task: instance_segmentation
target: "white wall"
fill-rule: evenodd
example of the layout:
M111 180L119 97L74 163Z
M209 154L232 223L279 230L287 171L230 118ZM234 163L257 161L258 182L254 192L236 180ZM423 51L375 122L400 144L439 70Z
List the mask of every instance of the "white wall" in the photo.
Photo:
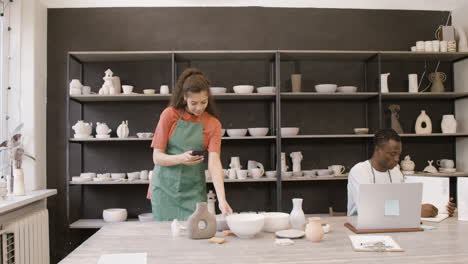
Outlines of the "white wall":
M220 0L43 0L47 7L54 8L67 8L90 7L121 7L138 6L142 7L157 6L162 6L166 7L171 6L252 6L275 7L296 7L333 8L371 9L393 9L416 10L452 10L464 4L467 0L374 0L238 0L234 1Z
M468 61L465 60L454 64L455 89L456 92L468 92ZM468 132L468 98L464 98L456 101L455 106L455 115L458 123L457 132ZM468 138L458 138L456 141L456 158L457 162L456 166L458 170L464 171L468 171ZM466 14L468 14L468 3L463 6L452 11L453 24L461 26L465 32L468 32L468 18Z
M19 123L24 123L23 131L25 151L36 158L36 162L24 157L23 166L27 191L46 188L46 68L47 34L47 8L40 1L32 0L16 0L10 3L11 18L10 53L11 57L9 82L12 88L8 93L8 111L10 118L8 122L8 131L14 129Z

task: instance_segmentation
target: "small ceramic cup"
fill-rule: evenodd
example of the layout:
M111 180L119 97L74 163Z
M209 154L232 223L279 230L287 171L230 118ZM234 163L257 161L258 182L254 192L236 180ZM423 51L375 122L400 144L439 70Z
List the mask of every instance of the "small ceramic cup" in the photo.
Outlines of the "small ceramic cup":
M427 52L432 52L433 50L433 46L432 41L425 41L424 44L425 44L424 51Z
M235 180L237 176L236 171L236 169L228 169L228 178L231 180Z
M411 49L412 52L416 52L417 51L417 47L416 46L412 46Z
M432 43L432 48L434 52L439 52L440 50L440 41L438 40L433 40Z
M145 94L155 94L156 90L154 89L144 89L143 92Z
M419 51L420 52L425 50L425 42L423 41L417 41L416 44L416 51Z
M123 94L131 94L133 90L133 86L129 85L122 85Z
M161 85L160 88L160 94L169 94L169 89L168 85Z
M140 171L140 179L143 180L148 180L149 175L149 171L147 170L144 170Z
M236 171L237 178L240 180L244 180L246 179L248 174L248 170L244 170L238 169Z
M455 165L453 160L447 159L440 159L442 160L437 160L436 164L442 168L454 168Z
M90 95L91 93L91 87L89 86L83 86L82 89L82 94L85 95Z

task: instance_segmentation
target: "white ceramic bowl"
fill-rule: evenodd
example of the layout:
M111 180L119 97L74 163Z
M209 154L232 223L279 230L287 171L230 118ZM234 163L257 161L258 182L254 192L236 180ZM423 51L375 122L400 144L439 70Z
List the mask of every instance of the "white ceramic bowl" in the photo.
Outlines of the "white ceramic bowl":
M265 86L263 87L257 87L256 90L257 88L257 93L275 93L276 91L276 87L272 86Z
M264 226L265 216L260 214L248 213L244 213L240 214L233 214L226 216L226 220L230 230L240 238L244 239L253 238L256 234L260 232Z
M265 174L267 178L275 178L276 176L276 171L266 171Z
M263 231L268 232L276 232L281 230L285 230L289 228L289 223L290 225L289 219L290 215L286 213L278 212L267 212L262 214L265 216L265 221L263 229Z
M227 89L228 88L222 87L210 87L210 90L212 94L215 94L226 93Z
M335 84L317 84L319 85L315 85L315 90L316 88L317 93L334 93L336 91L337 87L337 85Z
M266 136L268 134L269 128L265 127L262 127L258 128L248 128L248 131L251 136Z
M316 172L318 176L331 176L333 175L333 171L328 169L319 169L321 170L317 170L317 172Z
M305 177L313 177L317 176L316 174L316 170L305 170L303 171L302 171Z
M357 91L357 87L355 86L341 86L337 87L337 92L344 93L355 93Z
M151 213L144 213L139 215L138 214L139 221L144 222L154 221L153 214Z
M86 178L78 176L73 176L72 179L73 182L77 183L81 183L88 182L92 180L91 178Z
M221 129L221 136L224 136L226 131L226 129Z
M369 130L368 128L355 128L353 129L355 134L368 134Z
M134 87L130 85L123 85L121 86L124 94L131 94L133 90Z
M140 179L140 173L139 171L137 172L131 172L127 173L127 176L129 180L135 180Z
M111 178L115 180L122 179L124 179L126 175L125 173L111 173Z
M145 94L155 94L156 90L154 89L144 89L143 92Z
M126 221L127 217L127 210L123 208L109 208L111 209L107 209L103 210L103 218L105 222L121 222Z
M254 90L254 86L250 85L235 85L237 86L233 86L233 89L235 93L252 93Z
M281 172L282 179L283 178L288 178L292 177L293 173L292 171L288 171L284 172Z
M228 136L233 137L242 137L246 135L248 130L249 129L227 129L227 132Z
M298 134L299 132L299 127L282 127L281 130L281 135L284 136L294 136Z

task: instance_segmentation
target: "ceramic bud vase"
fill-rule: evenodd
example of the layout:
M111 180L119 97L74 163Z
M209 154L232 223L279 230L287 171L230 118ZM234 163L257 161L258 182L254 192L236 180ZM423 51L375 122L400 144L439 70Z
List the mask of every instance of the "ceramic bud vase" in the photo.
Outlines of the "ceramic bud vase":
M292 159L293 165L293 172L300 172L301 170L301 162L303 158L303 156L301 152L293 152L289 154Z
M431 134L432 132L432 125L431 120L427 114L426 114L425 110L421 110L421 113L416 120L415 129L416 134Z
M309 218L308 219L308 223L305 230L306 239L313 242L318 242L322 240L324 236L324 232L321 224L321 220L320 217L311 217Z
M293 208L290 214L290 222L291 226L293 229L304 230L304 226L306 221L305 216L305 215L302 209L302 205L303 199L299 198L295 198L293 199L292 200L293 204Z
M409 93L418 93L418 87L417 74L408 74L408 79Z
M25 195L25 187L24 178L23 169L14 169L13 171L14 185L13 194L16 196L21 196Z
M380 77L381 93L387 93L389 92L388 83L388 76L391 74L389 73L383 73L385 74L381 74Z
M208 211L208 207L206 202L197 203L195 212L188 218L187 226L187 230L189 238L194 239L208 239L213 237L216 233L216 220L215 216ZM199 225L202 223L203 226Z
M292 88L292 92L294 93L301 92L301 74L292 74L291 76Z
M286 164L286 154L287 153L283 152L281 154L281 170L282 172L286 172L288 168L288 166Z
M444 92L445 90L443 83L446 79L446 74L442 72L434 72L429 74L428 79L431 81L432 85L430 90L432 91L430 92Z
M453 115L443 115L442 121L441 124L442 133L456 133L457 127L457 122Z

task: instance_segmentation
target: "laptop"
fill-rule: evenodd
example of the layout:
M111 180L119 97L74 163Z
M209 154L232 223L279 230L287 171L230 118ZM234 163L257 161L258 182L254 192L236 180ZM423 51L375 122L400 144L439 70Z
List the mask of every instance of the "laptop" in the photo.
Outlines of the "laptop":
M400 184L363 184L359 185L358 215L350 217L349 221L357 230L374 229L397 229L420 228L420 219L423 183L402 183Z

